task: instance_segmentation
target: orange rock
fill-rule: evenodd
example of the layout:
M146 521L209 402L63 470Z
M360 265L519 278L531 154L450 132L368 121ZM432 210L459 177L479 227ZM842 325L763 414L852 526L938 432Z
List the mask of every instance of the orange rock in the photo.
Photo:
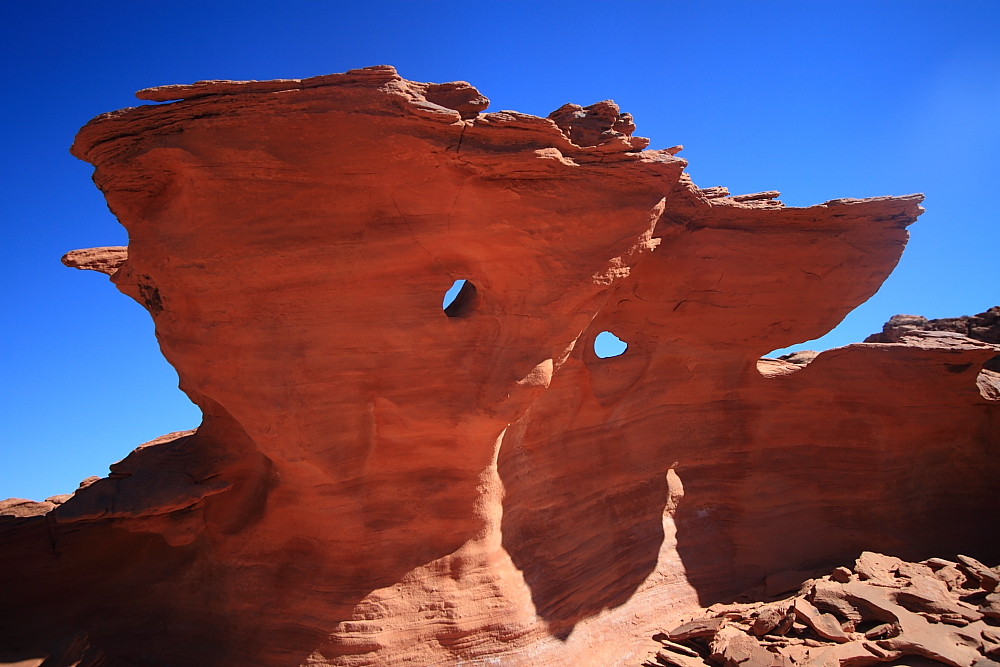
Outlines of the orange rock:
M835 617L831 614L821 612L804 598L796 598L793 607L796 618L809 627L821 638L844 644L850 640Z
M770 667L776 657L757 643L753 638L742 631L732 626L724 626L716 634L711 644L712 660L723 667L735 667L740 664L746 667Z
M683 624L666 633L668 638L674 641L685 641L697 638L713 637L717 631L721 628L724 623L724 618L718 617L717 618L701 619L697 619Z
M787 604L779 604L764 606L758 613L752 624L751 629L752 633L759 637L771 633L780 635L786 632L794 618L794 614L790 613L791 607Z
M0 516L0 645L56 653L61 638L83 636L95 663L228 666L442 664L495 660L508 665L615 664L639 653L662 618L745 589L773 573L840 564L862 551L991 553L999 538L982 530L995 514L997 406L977 389L978 366L997 352L989 343L928 337L834 349L768 378L756 370L762 353L823 334L877 290L900 256L922 196L837 199L809 208L786 208L772 192L733 196L723 188L697 188L674 149L647 151L630 118L611 102L562 109L551 118L485 110L489 101L467 83L411 83L384 66L301 80L200 83L143 90L141 98L164 103L107 113L80 130L73 153L95 165L95 181L129 232L129 249L68 255L71 265L108 272L116 286L150 310L162 350L205 417L200 429L138 449L98 480L42 515L19 510ZM605 329L629 343L625 355L600 360L591 346ZM441 296L459 278L472 286L461 304L444 313Z
M92 270L112 275L127 261L128 251L127 247L116 246L84 249L71 251L62 257L62 263L67 266L84 270Z
M1000 574L974 558L959 554L957 557L964 569L977 580L982 588L991 593L1000 585Z
M867 585L863 582L853 581L842 585L846 598L853 603L863 605L871 612L897 625L900 629L899 634L889 638L876 640L873 644L888 651L924 657L957 667L971 665L978 657L976 649L968 642L960 641L953 628L930 622L918 614L909 611L895 602L889 588L877 585Z
M811 667L866 667L890 660L900 654L895 654L881 650L869 642L856 641L847 643L831 645L810 649L808 656L801 664Z

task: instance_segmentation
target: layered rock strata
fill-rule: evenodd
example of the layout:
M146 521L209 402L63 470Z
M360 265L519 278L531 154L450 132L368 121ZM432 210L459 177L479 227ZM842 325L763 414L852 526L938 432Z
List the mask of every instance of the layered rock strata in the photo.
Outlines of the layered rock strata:
M0 658L70 665L166 665L637 664L664 618L743 590L776 570L828 568L869 548L915 559L956 550L995 562L999 539L981 526L996 515L998 407L975 384L979 368L998 349L973 339L864 344L824 352L807 366L759 360L763 353L824 334L877 289L899 259L921 196L838 199L808 208L785 207L774 192L740 195L692 184L676 147L654 151L613 103L563 107L548 118L487 109L487 99L467 83L427 84L404 80L390 67L376 67L310 79L261 82L206 82L141 91L140 98L161 103L98 116L79 133L72 152L95 165L95 181L129 233L129 247L70 253L66 264L108 272L117 287L150 310L163 353L204 415L201 427L142 446L70 497L38 506L18 500L0 512ZM630 344L625 355L601 359L592 344L607 329ZM455 303L443 310L441 296L456 279L468 281Z

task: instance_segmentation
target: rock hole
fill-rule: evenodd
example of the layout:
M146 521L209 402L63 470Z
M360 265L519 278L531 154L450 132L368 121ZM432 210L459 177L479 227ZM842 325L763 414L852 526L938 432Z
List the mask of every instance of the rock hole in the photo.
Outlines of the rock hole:
M473 283L465 279L460 279L455 281L449 290L445 293L442 304L443 311L448 317L459 318L468 316L472 312L478 297L476 288Z
M603 331L596 336L594 343L594 351L597 357L602 358L608 358L622 355L627 351L628 344L609 331Z

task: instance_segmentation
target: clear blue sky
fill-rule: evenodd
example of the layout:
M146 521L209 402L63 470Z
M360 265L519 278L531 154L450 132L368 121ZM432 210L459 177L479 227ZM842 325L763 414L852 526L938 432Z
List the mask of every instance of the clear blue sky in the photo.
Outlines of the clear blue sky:
M176 374L160 357L146 311L116 291L103 275L64 268L58 258L69 249L127 243L127 238L90 181L91 168L67 153L77 129L98 113L138 104L131 94L142 87L207 79L261 79L311 76L375 64L394 64L404 77L421 81L469 80L493 100L491 110L510 109L544 115L567 102L587 104L612 97L634 116L655 149L682 143L696 184L726 185L735 193L779 189L788 205L808 205L834 198L925 192L928 212L911 228L912 240L900 265L883 289L828 336L805 346L822 349L860 340L900 311L938 317L975 313L1000 303L996 190L1000 177L1000 2L825 2L545 2L310 2L208 1L136 2L8 2L0 5L3 156L1 231L5 258L0 290L4 411L0 433L0 496L39 498L72 490L85 476L98 475L140 443L167 432L197 426L199 413L176 388Z

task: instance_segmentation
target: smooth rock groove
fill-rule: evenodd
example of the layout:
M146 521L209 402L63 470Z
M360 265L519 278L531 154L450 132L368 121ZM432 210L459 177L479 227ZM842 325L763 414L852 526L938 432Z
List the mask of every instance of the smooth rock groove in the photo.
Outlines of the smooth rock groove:
M162 103L100 115L80 131L72 152L95 166L95 181L129 234L130 247L70 253L67 264L109 272L116 287L149 308L164 356L178 369L182 388L205 412L201 427L144 445L70 496L0 505L0 661L53 665L219 666L500 664L517 666L639 664L664 619L743 590L775 572L833 567L868 549L911 559L959 552L997 563L996 503L998 406L977 384L980 368L998 347L963 337L854 345L822 353L807 365L758 358L774 349L820 336L875 292L900 257L922 196L838 199L808 208L786 208L773 192L732 196L724 187L698 188L685 173L679 147L652 151L613 102L563 107L548 118L498 110L469 83L411 83L384 66L301 80L200 83L143 90L140 98ZM629 343L624 355L600 360L592 343L606 329ZM442 311L442 294L459 278L473 286L452 313Z

